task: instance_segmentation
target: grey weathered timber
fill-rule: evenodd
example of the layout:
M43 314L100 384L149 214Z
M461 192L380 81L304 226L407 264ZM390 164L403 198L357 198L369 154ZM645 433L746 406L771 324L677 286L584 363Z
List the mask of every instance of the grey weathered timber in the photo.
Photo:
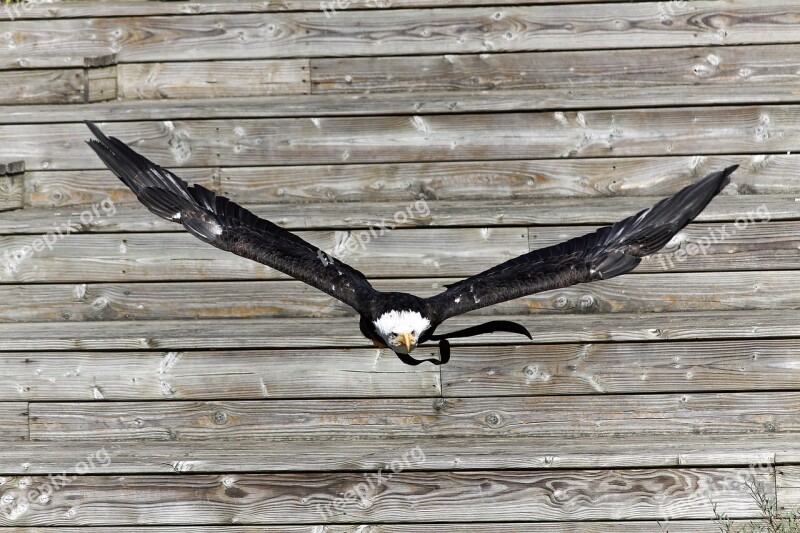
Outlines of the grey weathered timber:
M121 62L212 59L232 59L282 57L325 57L347 55L380 55L505 52L509 51L656 47L797 42L796 6L788 6L784 0L742 0L733 4L716 0L702 0L691 3L666 16L656 2L632 3L622 11L615 4L518 6L441 9L344 10L331 17L321 10L305 13L270 13L266 25L264 14L223 14L203 16L166 16L90 19L90 25L79 19L62 19L50 21L45 32L39 32L37 42L21 41L13 48L0 50L0 68L74 66L79 58L117 53ZM37 20L0 21L0 33L30 32L41 26ZM218 31L208 32L209 19ZM165 39L170 41L170 47L162 46Z
M263 279L286 279L285 275L262 264L207 246L187 233L65 234L66 228L62 228L63 238L57 238L51 249L42 243L42 236L21 235L0 237L0 247L4 268L0 273L0 282L69 282L186 280L191 281ZM594 231L594 226L536 227L439 228L426 230L378 228L348 231L303 231L298 234L327 253L359 269L372 278L421 277L463 277L475 274L519 255ZM660 253L644 259L636 272L669 272L758 270L766 260L774 270L792 269L797 265L800 222L764 222L754 214L752 221L737 227L735 223L694 224L681 231Z
M58 70L21 70L4 72L0 80L0 105L60 104L75 103L83 103L85 99L85 81L83 69L73 69Z
M800 422L796 415L800 402L800 392L699 393L634 395L606 395L600 400L593 395L573 396L540 396L505 398L432 398L333 400L278 400L267 402L235 401L30 403L30 439L52 441L93 439L113 441L127 439L180 440L275 438L376 438L561 436L566 439L586 437L646 434L655 435L713 434L718 435L749 433L796 433L800 431Z
M764 86L789 84L797 88L800 50L798 45L760 45L758 46L676 48L668 52L658 49L617 50L613 53L593 50L561 52L400 56L373 58L318 58L311 61L312 89L314 93L332 93L412 91L416 92L543 89L575 89L596 87L611 91L624 87L639 87L641 94L648 94L648 89L671 85L694 85L694 93L704 93L707 87L715 85L728 86L738 91L745 85L754 84L768 91Z
M22 7L9 6L11 15L37 19L136 16L171 15L196 15L226 13L264 13L286 11L317 11L322 8L318 0L284 0L278 1L260 0L256 1L246 0L193 0L189 2L154 2L150 0L99 0L94 2L68 1L58 0L52 3L32 4L23 10ZM629 0L449 0L445 7L479 6L484 5L520 5L623 2ZM442 0L381 0L381 2L366 2L358 4L356 9L385 9L419 7L443 7ZM345 4L345 8L337 8L335 1L332 8L328 8L331 17L343 9L356 8L353 3ZM0 12L0 21L8 16L8 12ZM656 0L638 0L655 2Z
M286 279L285 275L264 265L206 245L187 233L150 234L133 234L65 235L50 248L40 245L40 252L31 248L39 237L30 236L0 237L0 250L5 268L0 273L0 282L60 281L64 282L158 280L261 279ZM415 277L436 276L446 272L450 275L470 275L528 251L528 233L526 228L445 228L418 233L411 229L379 232L320 231L298 232L301 236L330 254L375 277L393 277L408 275L411 267ZM447 239L451 245L446 249L441 249L441 239Z
M507 200L417 200L386 202L361 202L348 205L336 202L245 204L253 213L290 230L331 228L336 229L365 230L393 225L397 228L477 227L582 224L609 224L634 214L659 201L662 197L628 197L600 198L539 198ZM32 235L45 234L56 226L70 225L95 203L102 203L113 196L126 203L115 203L113 217L85 219L73 233L120 233L181 232L186 230L182 226L155 216L140 204L130 203L121 190L109 189L106 197L103 189L68 189L63 185L48 186L38 179L38 191L29 191L28 199L41 198L44 203L57 198L65 204L51 208L32 206L20 211L0 215L0 235ZM741 217L768 213L770 221L795 220L800 217L800 206L794 194L755 195L731 194L718 197L694 220L705 222L734 222ZM92 203L69 203L94 198Z
M579 213L594 209L594 219L581 218L559 211L560 223L589 223L604 215L603 223L620 219L611 217L615 204L627 205L627 197L662 197L670 195L710 173L734 164L741 165L720 195L748 196L740 207L754 208L747 203L762 200L773 210L772 199L779 194L800 195L800 155L761 155L651 157L603 159L480 161L452 162L238 167L230 168L187 168L174 170L184 179L222 192L226 196L245 205L288 203L358 202L339 212L339 224L348 227L359 226L359 221L354 219L370 209L369 202L393 202L396 206L381 215L392 219L397 211L419 211L416 201L452 201L455 208L461 201L495 200L511 207L533 200L529 216L536 217L536 212L561 207ZM140 205L130 191L107 170L77 171L29 171L25 175L26 206L40 208L92 204L110 198L114 203ZM302 211L284 209L283 218L313 213L312 205ZM648 206L652 198L630 203L631 214ZM699 217L704 217L722 201L719 197ZM592 203L592 199L605 199L603 206ZM463 225L468 225L468 213L462 213ZM531 222L554 224L555 220L548 222L533 218ZM777 213L790 210L784 205ZM771 197L753 198L767 193Z
M633 521L611 522L606 521L538 523L533 526L530 523L517 523L505 522L501 524L505 533L529 533L534 526L537 533L560 533L566 530L576 533L663 533L665 520ZM160 533L317 533L323 526L326 533L363 533L366 524L341 525L321 524L288 526L183 526L149 527L148 532ZM443 527L441 523L436 524L369 524L369 533L439 533ZM669 522L669 531L673 533L719 533L719 526L710 519L705 520L682 520ZM463 533L496 533L498 523L459 523L459 531ZM26 533L84 533L83 528L59 527L46 528L28 527ZM139 533L140 527L131 528L118 526L92 528L94 533ZM746 527L759 525L758 520L732 520L733 527ZM18 528L0 528L0 532L17 532Z
M711 502L701 494L713 494L720 511L735 517L757 518L759 512L746 487L730 488L730 484L748 473L747 469L686 468L680 469L604 470L549 472L526 471L472 472L386 472L392 477L376 488L368 488L364 495L370 505L359 505L358 500L341 503L340 495L361 483L367 483L361 473L243 474L177 476L151 475L118 477L95 475L80 476L54 494L46 505L34 500L27 512L15 520L0 516L3 525L80 525L147 524L268 523L367 522L494 521L545 520L696 519L713 517ZM35 476L25 481L15 477L8 480L9 493L21 482L37 486L48 479ZM773 473L756 475L774 498ZM88 512L99 505L106 513Z
M11 397L4 397L4 401L0 401L0 432L5 440L9 442L28 439L29 435L28 410L28 403L21 401L6 401Z
M777 467L775 471L776 479L776 494L778 510L781 514L795 512L800 505L800 468L796 464Z
M297 350L244 350L177 352L126 352L4 353L2 357L4 370L0 380L0 394L5 398L42 401L85 400L178 399L275 399L280 398L429 397L441 395L439 370L428 365L412 369L378 348L368 349Z
M647 393L682 391L758 390L763 388L792 389L800 385L800 375L796 371L795 359L798 347L794 341L757 339L759 340L652 343L611 343L552 345L498 346L486 347L462 346L455 349L453 361L442 369L442 388L446 397L565 394Z
M142 472L189 475L198 473L340 471L378 471L417 447L426 456L424 461L409 461L404 470L423 471L509 469L649 468L703 466L712 464L723 467L772 465L778 456L786 456L796 449L795 434L743 433L724 436L691 434L669 436L644 434L576 439L538 435L519 437L467 437L367 439L329 438L324 435L308 440L286 439L223 439L210 437L204 440L170 441L146 440L67 440L54 445L52 441L13 441L0 448L0 458L8 475L29 475L59 472L76 473L76 461L105 448L113 461L103 469L105 474L134 474Z
M96 283L11 285L3 289L4 298L0 302L0 322L42 322L57 321L65 324L83 321L112 320L182 320L223 318L358 317L353 309L318 290L299 281L226 281ZM494 315L563 314L579 321L584 315L607 313L657 313L695 311L792 310L800 307L800 274L796 271L746 271L742 272L708 272L639 274L543 292L475 311L472 315ZM375 289L386 291L405 291L424 297L436 295L457 278L399 278L374 280Z
M798 89L793 82L765 85L723 86L707 85L699 92L695 87L673 84L643 87L613 86L602 89L579 87L574 88L468 91L443 91L424 93L318 94L279 96L152 100L143 101L133 100L64 105L12 105L0 107L0 124L70 123L77 117L97 121L124 120L171 120L203 118L252 118L362 116L397 114L446 114L472 112L494 112L653 107L659 105L689 105L698 106L718 104L738 105L759 104L777 104L797 101Z
M350 317L315 319L247 319L77 322L66 328L63 323L0 323L0 351L83 350L181 350L194 349L271 348L364 347L368 344L358 330L358 322ZM529 329L535 343L573 343L586 342L684 340L790 338L800 335L800 327L792 314L782 310L651 313L632 315L626 313L590 314L582 316L580 321L569 320L570 327L565 328L565 319L561 314L499 315L493 318L515 320ZM524 344L530 341L518 335L496 333L489 337L458 339L458 345L495 344ZM469 326L485 321L484 317L466 316L448 320L442 332ZM435 344L419 350L421 354L435 354Z
M182 62L140 63L119 65L119 97L125 99L149 99L251 97L271 95L301 94L310 92L309 60L305 59L270 61L224 61L200 63Z
M23 206L24 198L24 178L23 174L25 169L24 161L15 161L6 163L0 163L0 212L18 209Z
M163 166L174 167L323 164L452 161L487 159L618 157L624 156L722 154L772 154L797 149L796 138L800 133L800 106L785 105L777 106L743 106L719 108L667 108L577 112L325 118L210 120L111 123L101 125L107 134L118 136ZM23 158L30 170L60 170L102 168L102 162L81 142L89 137L83 123L68 124L0 126L0 158Z

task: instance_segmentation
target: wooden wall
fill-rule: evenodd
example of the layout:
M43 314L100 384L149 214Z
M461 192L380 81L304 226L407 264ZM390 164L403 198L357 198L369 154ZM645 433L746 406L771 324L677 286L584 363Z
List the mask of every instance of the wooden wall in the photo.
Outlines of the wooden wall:
M743 480L756 480L784 511L800 504L800 155L800 6L784 0L382 0L352 0L343 9L315 0L86 1L0 5L0 279L0 531L46 532L312 533L536 532L717 532L712 506L744 524L761 516ZM87 118L162 165L240 202L363 271L382 289L433 295L447 283L512 257L616 221L729 164L741 165L723 194L659 254L625 277L530 296L452 320L444 330L475 324L485 315L515 319L531 329L533 342L502 334L454 341L452 362L411 368L364 340L350 308L275 271L207 246L146 211L88 148ZM67 234L36 250L36 241L58 229ZM365 243L370 227L396 225Z

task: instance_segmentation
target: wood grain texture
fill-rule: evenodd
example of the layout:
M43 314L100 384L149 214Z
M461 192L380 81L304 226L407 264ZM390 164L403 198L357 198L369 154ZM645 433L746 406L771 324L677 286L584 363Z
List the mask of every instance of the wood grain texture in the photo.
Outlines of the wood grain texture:
M0 516L3 525L47 525L146 524L270 523L365 522L485 521L597 519L647 519L712 518L711 504L704 494L713 494L720 510L737 517L756 517L758 512L746 488L735 485L746 469L694 469L599 470L550 472L385 472L384 483L372 488L361 474L243 474L176 476L151 475L118 477L94 475L77 477L50 497L48 503L31 502L26 512L15 520ZM30 479L10 478L7 493L16 494L30 482L35 487L50 480L35 476ZM363 500L348 498L344 503L336 498L362 483L367 486ZM758 478L768 486L773 475L763 473ZM100 504L106 512L101 514L90 512ZM330 514L325 506L337 503Z
M392 438L493 436L502 437L544 436L570 438L645 434L666 436L687 434L796 433L800 428L796 415L800 394L793 392L761 393L719 393L624 395L607 395L600 401L592 395L495 398L401 399L235 401L43 403L30 403L30 439L55 441L84 439L113 440L135 439L176 440L279 438Z
M7 398L0 402L0 432L2 432L4 438L11 442L21 440L27 440L29 437L29 430L28 417L29 411L27 402L4 401Z
M87 350L184 350L189 349L367 347L367 343L358 330L358 322L352 318L294 319L274 319L123 321L76 322L66 329L63 323L0 323L0 351ZM789 312L783 311L757 310L732 311L628 314L624 313L585 315L565 329L565 318L560 314L512 315L498 315L493 318L513 320L525 326L532 334L534 343L578 343L585 342L738 339L789 338L800 335L800 329ZM524 337L496 332L493 336L459 339L456 345L493 344L523 344ZM475 325L480 321L475 315L450 319L440 331L444 332ZM418 356L435 356L435 346L426 346L418 350Z
M26 235L0 237L0 253L3 258L0 279L7 282L65 282L160 281L177 280L194 281L262 279L288 279L285 275L264 265L206 245L187 233L69 234L65 225L61 230L62 238L52 232L52 249L42 243L43 237ZM374 278L419 277L463 277L475 274L534 249L546 247L595 230L592 226L573 226L454 228L439 228L422 231L411 229L393 229L389 226L349 231L301 231L296 233L322 250ZM750 223L693 224L682 230L667 244L661 253L645 258L637 269L636 273L757 270L768 261L770 270L792 270L797 265L800 228L798 222L764 222L754 213ZM88 215L83 218L104 219L106 213L98 208L99 216ZM80 224L80 218L70 219L73 226Z
M620 197L669 196L710 173L734 164L740 165L721 195L799 194L800 156L784 155L706 156L647 158L484 161L460 162L366 164L224 168L219 171L222 193L234 200L251 204L263 203L407 201L471 201L497 198L508 204L516 200L546 199L547 204L555 198L614 198L613 202L621 202Z
M690 85L697 91L702 86L719 85L739 88L747 84L779 85L784 84L797 86L800 49L797 45L675 48L668 52L658 49L617 50L612 53L590 50L582 51L429 56L394 56L374 58L319 58L312 61L312 89L314 93L467 91L486 90L558 89L640 87L645 94L648 87Z
M615 522L599 521L587 522L529 523L515 523L509 522L481 524L458 523L459 531L465 533L495 533L498 527L502 527L505 533L528 533L532 531L543 533L560 533L566 530L576 533L664 533L665 521L660 521L635 521ZM147 530L157 533L317 533L323 524L310 524L291 526L184 526L150 527ZM396 533L439 533L447 524L373 524L335 525L325 524L323 530L327 533ZM668 526L671 533L719 533L719 527L710 520L683 520L669 522ZM27 527L26 533L83 533L83 529L67 527ZM110 527L99 526L92 529L97 533L139 533L140 529L116 526ZM747 527L759 524L755 521L743 520L733 520L734 527ZM0 528L0 532L18 532L17 528Z
M0 250L3 260L0 280L16 282L57 281L62 282L160 280L176 279L190 281L234 279L289 279L285 275L264 265L206 245L187 233L171 234L129 234L65 235L49 248L40 245L40 252L32 248L39 236L0 237ZM412 230L391 230L387 227L373 232L325 231L297 232L301 237L370 276L379 277L396 277L409 274L409 268L419 277L442 275L470 275L527 252L528 231L524 228L484 228L444 229L419 232ZM446 250L441 245L443 239L450 243ZM80 219L71 222L78 225Z
M85 81L83 69L64 69L62 70L23 70L4 72L0 82L0 105L56 104L79 103L84 102Z
M765 154L798 150L800 111L798 105L709 108L669 108L579 112L365 117L304 119L249 119L112 123L99 125L109 135L116 135L164 167L178 167L368 163L559 158L690 155L706 153L731 154ZM0 158L24 159L30 170L102 169L102 163L81 141L90 137L83 124L0 125Z
M759 206L750 204L764 201L776 217L795 218L796 211L784 204L774 205L776 195L786 195L780 202L791 202L800 192L800 156L779 155L596 159L540 160L410 163L214 168L184 168L175 170L182 178L222 192L227 197L257 209L260 204L309 203L333 205L305 206L302 212L275 206L279 216L272 214L274 222L290 227L289 222L298 215L313 216L319 208L327 215L324 226L358 227L365 224L357 218L370 211L372 203L392 204L377 214L370 213L377 222L422 200L431 203L431 225L439 211L434 203L443 202L452 218L463 201L478 202L495 201L494 208L508 207L510 220L494 221L515 225L512 208L523 211L530 201L526 220L536 224L611 222L621 219L617 212L633 213L652 204L658 198L671 195L708 174L734 164L741 166L731 177L732 184L700 216L701 221L730 195L737 196L723 220L742 208L752 209ZM140 205L128 189L107 170L47 172L30 170L25 174L26 206L38 208L93 204L110 198L117 204ZM468 225L472 209L462 209L458 225ZM474 204L477 216L481 216L481 203ZM294 227L312 227L314 222L305 222ZM178 228L165 222L160 227ZM261 213L269 216L271 212L265 207ZM357 202L343 207L339 202Z
M781 0L743 0L734 4L717 0L690 3L665 14L656 2L633 3L622 11L613 4L488 7L446 9L342 10L334 18L317 9L309 13L271 13L265 25L264 14L216 14L204 16L166 16L90 19L88 23L78 19L52 20L44 31L37 20L0 21L0 31L16 46L0 50L0 68L74 66L76 59L117 53L121 62L282 57L319 57L349 55L385 55L502 52L514 51L682 46L796 42L797 9ZM170 47L162 46L165 39L170 41ZM24 38L36 34L36 40Z
M786 465L775 468L778 511L782 514L796 513L798 508L800 508L800 468L796 465Z
M387 468L392 461L417 448L425 455L425 460L407 465L407 471L542 469L549 470L592 468L652 468L705 466L712 464L721 467L772 465L776 457L797 451L796 434L749 434L730 435L722 439L717 435L674 435L667 439L662 436L645 434L616 437L599 436L588 439L568 439L535 435L523 437L459 437L368 439L329 438L325 436L307 440L287 439L226 439L216 438L194 441L123 440L117 441L68 440L55 445L49 441L17 441L7 443L0 451L6 474L15 475L46 474L52 472L76 473L76 458L86 457L104 448L114 460L103 469L106 474L177 473L181 474L245 472L374 471Z
M614 198L536 198L525 200L482 200L444 201L432 200L352 203L348 205L337 202L246 204L247 208L258 216L290 230L331 229L365 230L385 226L389 220L399 228L474 227L582 224L608 224L622 219L658 202L662 197L618 197ZM800 219L800 205L795 199L796 195L731 195L718 196L695 220L699 222L735 222L737 218L748 213L768 212L772 221ZM94 218L81 224L75 233L130 233L167 232L178 233L185 231L182 226L155 216L139 203L128 203L126 198L124 204L116 203L114 217ZM0 215L0 235L42 235L77 218L93 204L66 204L51 208L28 207L24 210ZM122 190L110 189L105 197L103 189L66 192L56 186L48 191L30 194L29 197L40 196L45 203L60 198L67 201L90 197L101 203L112 196L119 198L126 196ZM414 216L394 216L410 208Z
M223 61L196 63L187 62L175 63L140 63L119 65L119 98L130 99L217 98L300 94L310 92L309 63L307 59L271 61Z
M64 211L65 222L71 219L73 214L79 216L86 207L109 200L115 204L132 203L139 205L134 194L117 178L108 170L91 171L27 172L25 176L25 207L44 207L61 208L66 206L79 205L84 207L73 211ZM193 183L198 183L213 190L218 190L218 178L214 169L181 169L180 174L182 178ZM99 225L102 218L93 223ZM60 209L55 213L61 213Z
M626 343L491 347L462 346L453 350L453 360L442 369L442 385L445 397L565 394L646 393L684 391L758 390L763 389L795 389L800 383L795 357L797 350L794 341L775 341L760 339L756 341L732 341L649 343Z
M391 357L377 349L335 349L331 350L289 350L170 352L86 352L19 354L5 353L0 356L4 370L0 383L0 394L5 398L40 401L74 399L78 400L185 399L242 399L384 397L432 397L441 393L438 369L426 365L410 369L395 357Z
M0 322L62 322L130 320L181 320L231 318L264 318L357 317L352 308L301 282L289 281L192 282L188 283L162 281L157 283L23 284L4 287L4 299L0 303ZM747 272L670 273L632 275L537 294L475 311L472 315L522 315L552 313L571 315L576 319L589 314L612 313L659 313L694 311L793 310L800 307L800 273L793 271L759 271ZM380 291L404 291L424 297L436 295L456 278L400 279L375 280L373 285Z
M266 1L230 0L226 1L212 0L194 0L190 2L153 2L149 0L96 0L92 2L80 2L57 0L44 4L32 4L24 9L20 6L18 15L15 6L10 6L12 16L39 19L102 17L169 15L191 15L227 13L262 13L286 11L314 11L321 10L319 0L296 0ZM491 5L520 5L623 2L628 0L450 0L447 5L453 7ZM383 0L379 2L365 2L358 5L357 9L429 7L441 7L441 0ZM346 8L357 8L352 4L346 4ZM8 16L8 12L0 14Z
M473 112L510 112L553 110L577 110L639 108L660 105L680 106L781 104L796 102L799 91L796 84L754 85L737 86L735 92L726 86L707 85L699 92L695 86L669 85L643 87L606 87L600 92L596 88L542 89L467 91L460 92L440 91L427 93L321 94L235 98L138 101L134 100L63 105L16 105L0 106L0 124L73 123L76 116L95 121L128 120L159 120L253 118L368 116L395 114L453 114Z

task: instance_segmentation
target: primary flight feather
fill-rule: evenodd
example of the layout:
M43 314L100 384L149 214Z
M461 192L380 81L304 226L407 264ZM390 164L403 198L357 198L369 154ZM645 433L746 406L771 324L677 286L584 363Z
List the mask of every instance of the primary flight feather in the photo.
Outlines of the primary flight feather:
M405 363L414 365L424 361L441 364L449 359L449 339L503 330L531 336L523 326L512 322L495 321L443 335L435 335L435 330L446 319L477 309L543 291L612 277L632 271L645 256L655 253L700 213L716 194L726 186L736 165L711 174L651 207L612 225L562 243L530 252L451 285L444 292L429 298L420 298L411 294L376 291L361 272L331 257L298 236L254 214L235 203L197 184L191 185L137 153L117 138L105 136L95 124L86 121L96 139L87 142L108 168L134 192L139 200L153 213L165 219L182 224L193 235L216 247L264 264L312 286L349 305L360 314L360 331L378 346L391 348ZM409 355L413 348L429 340L440 340L440 359L417 360Z

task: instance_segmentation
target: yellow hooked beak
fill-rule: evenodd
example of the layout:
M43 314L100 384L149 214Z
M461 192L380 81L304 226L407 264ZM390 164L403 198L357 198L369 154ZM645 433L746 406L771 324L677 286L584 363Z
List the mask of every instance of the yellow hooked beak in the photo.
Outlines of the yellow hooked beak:
M412 348L413 340L412 335L408 333L404 333L399 336L400 337L400 341L406 348L408 352L410 352Z

